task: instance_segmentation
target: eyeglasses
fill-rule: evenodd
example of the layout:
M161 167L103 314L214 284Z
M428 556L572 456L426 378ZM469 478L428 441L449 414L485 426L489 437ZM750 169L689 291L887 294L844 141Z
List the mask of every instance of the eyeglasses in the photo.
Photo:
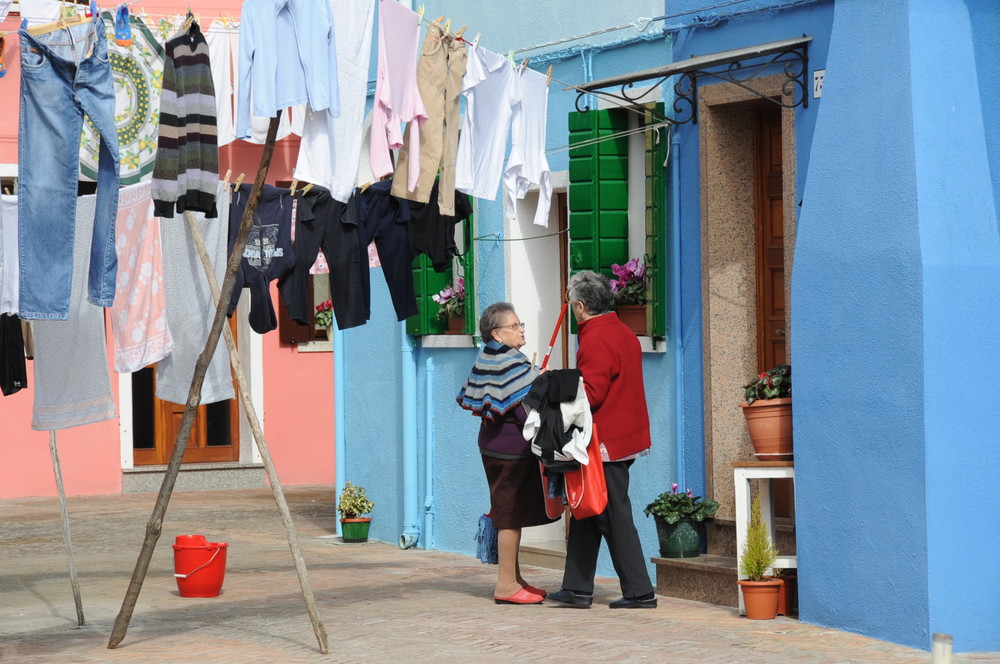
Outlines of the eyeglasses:
M508 325L501 325L494 329L504 329L502 328L510 329L514 331L521 330L525 329L525 322L521 322L517 323L513 323Z

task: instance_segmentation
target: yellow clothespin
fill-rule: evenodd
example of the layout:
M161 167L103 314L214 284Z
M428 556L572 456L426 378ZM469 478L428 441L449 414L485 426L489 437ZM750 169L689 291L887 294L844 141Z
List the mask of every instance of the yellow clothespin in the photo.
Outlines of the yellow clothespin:
M238 190L244 180L245 174L241 172L237 178L237 180L235 181L233 186L234 190Z
M446 34L450 31L451 21L451 20L452 19L448 18L445 24L444 29L445 34Z
M552 78L552 74L553 66L554 65L550 64L547 70L546 75L546 86L548 87L550 83Z
M301 196L305 196L313 187L313 183L308 183L300 192Z
M463 35L467 28L467 26L463 26L456 35L456 39L461 39Z
M365 182L361 187L359 192L363 193L370 187L372 183L370 182Z
M523 73L523 72L526 68L529 60L526 56L520 65L519 69L519 73Z
M294 197L298 183L298 179L293 179L293 180L290 187L290 195Z
M230 182L231 173L231 169L227 169L223 181L227 186Z
M477 33L472 43L472 47L477 47L481 36L481 33Z
M419 5L418 14L418 23L423 20L423 18L425 11L425 7L424 3Z

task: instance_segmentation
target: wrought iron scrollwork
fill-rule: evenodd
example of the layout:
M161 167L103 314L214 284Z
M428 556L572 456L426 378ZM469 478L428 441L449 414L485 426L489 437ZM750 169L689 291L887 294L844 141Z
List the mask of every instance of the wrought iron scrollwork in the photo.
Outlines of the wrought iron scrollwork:
M674 84L673 118L654 114L656 121L671 124L697 123L697 93L700 79L707 77L734 84L761 98L784 108L808 107L808 88L806 78L808 70L808 43L802 43L796 46L770 53L752 55L702 68L671 72L661 76L641 80L650 82L652 88L663 84L673 77L678 77ZM613 100L616 104L637 105L649 89L644 87L641 94L629 94L639 79L623 83L617 93L599 89L580 90L575 103L577 112L590 111L590 103L581 105L586 94ZM782 95L779 99L754 87L752 81L773 72L777 66L785 78L780 87Z

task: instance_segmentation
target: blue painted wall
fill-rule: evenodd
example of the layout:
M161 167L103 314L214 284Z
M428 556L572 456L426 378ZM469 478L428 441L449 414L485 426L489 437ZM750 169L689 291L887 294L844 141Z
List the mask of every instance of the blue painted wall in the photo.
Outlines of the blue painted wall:
M372 319L367 326L345 331L346 371L346 478L367 486L370 497L378 503L370 537L396 543L403 529L401 390L401 337L380 271L372 270ZM433 522L429 542L423 537L417 546L474 555L477 520L490 504L476 443L479 421L458 407L453 399L477 356L474 349L417 349L414 355L417 365L417 421L420 521L422 527L428 486L424 470L427 441L425 415L427 400L432 402L435 468L429 489L433 495ZM669 42L657 29L647 30L643 39L633 28L532 53L531 66L543 72L551 62L555 80L550 89L548 147L558 147L567 144L567 114L574 109L575 93L563 91L558 81L573 83L667 63L670 57ZM449 15L453 26L469 23L466 38L482 31L481 44L497 52L530 47L556 39L656 15L661 2L606 3L591 0L573 5L573 21L540 21L537 6L505 6L502 17L492 17L461 2L426 2L426 16ZM654 524L642 516L641 509L675 480L673 357L669 354L652 354L643 360L654 441L652 453L632 466L632 492L636 521L647 557L657 554ZM523 294L511 294L505 280L505 252L516 251L511 244L489 240L476 242L477 310L494 301L512 299L516 307ZM476 235L505 235L500 201L477 200L476 205ZM567 169L567 152L553 152L548 158L553 172ZM605 549L599 562L598 574L615 575ZM428 391L425 370L428 357L433 359L434 381ZM688 484L699 491L705 484L700 470Z
M996 565L1000 541L1000 520L983 517L977 509L955 509L956 501L970 505L996 504L996 479L1000 466L1000 453L994 443L1000 427L1000 414L995 397L1000 391L1000 353L996 352L996 338L1000 325L997 296L1000 291L1000 239L996 211L996 175L991 176L997 138L995 105L997 81L998 8L986 11L985 3L910 1L912 103L916 152L917 204L922 257L924 382L929 619L929 631L953 634L957 650L1000 650L1000 566ZM947 81L950 103L941 103L941 81ZM963 377L955 384L941 379L948 374ZM950 35L946 45L938 42L940 34ZM969 6L981 11L970 17Z

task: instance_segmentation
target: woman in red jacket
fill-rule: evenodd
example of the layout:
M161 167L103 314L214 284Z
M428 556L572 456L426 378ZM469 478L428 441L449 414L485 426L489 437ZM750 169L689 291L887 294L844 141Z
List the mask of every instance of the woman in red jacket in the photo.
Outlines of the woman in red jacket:
M611 602L610 608L655 608L657 603L634 522L631 502L628 494L630 466L637 457L647 455L651 444L648 414L643 382L641 349L637 337L610 311L613 301L609 280L602 275L589 271L574 274L569 283L568 295L578 326L577 368L581 371L600 442L608 493L608 506L601 515L581 520L571 519L562 589L548 595L549 599L580 608L592 605L594 580L601 538L605 537L622 590L622 598Z

